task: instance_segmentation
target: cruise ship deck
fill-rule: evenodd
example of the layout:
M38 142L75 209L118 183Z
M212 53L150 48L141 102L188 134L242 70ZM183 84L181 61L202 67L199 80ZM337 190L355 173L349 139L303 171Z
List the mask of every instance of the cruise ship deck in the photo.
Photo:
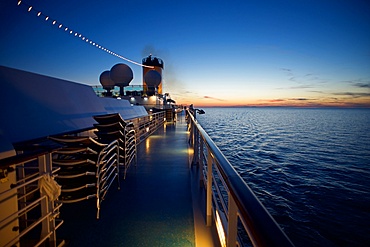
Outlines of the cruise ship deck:
M138 146L138 156L137 165L132 164L125 179L121 178L120 191L113 185L101 207L100 219L96 219L96 213L95 200L85 201L74 204L64 204L61 210L61 217L65 222L58 232L58 238L64 239L69 246L217 246L220 244L213 242L217 233L213 227L207 227L205 217L205 206L204 197L204 190L198 181L197 167L191 165L191 152L188 146L189 135L184 117L180 115L178 120L175 124L168 123L161 127Z

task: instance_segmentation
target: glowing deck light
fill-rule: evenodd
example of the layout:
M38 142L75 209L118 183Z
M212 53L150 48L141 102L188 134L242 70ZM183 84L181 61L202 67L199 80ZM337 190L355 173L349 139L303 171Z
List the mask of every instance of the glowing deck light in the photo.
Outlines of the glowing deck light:
M31 5L28 9L28 13L29 12L32 10L32 6Z
M218 234L220 241L222 247L226 247L226 241L225 234L220 217L218 211L216 211L216 226Z
M37 16L39 17L41 14L41 12L38 12Z
M20 5L22 1L18 1L18 5Z
M45 18L45 21L48 21L49 17L47 15Z
M149 127L146 127L146 132L149 132Z
M61 25L60 23L59 28L62 28L62 24Z
M52 23L54 26L56 23L55 19Z

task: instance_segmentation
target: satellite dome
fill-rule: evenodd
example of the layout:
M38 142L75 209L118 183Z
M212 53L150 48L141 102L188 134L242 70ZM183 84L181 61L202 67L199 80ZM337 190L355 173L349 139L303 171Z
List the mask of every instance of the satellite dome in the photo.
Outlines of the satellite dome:
M120 63L113 66L110 71L110 77L114 82L116 86L123 87L128 86L131 81L133 78L133 73L130 67L125 64Z
M144 79L147 85L147 86L154 87L158 87L161 82L162 78L159 72L155 70L150 70L145 74Z
M104 89L109 90L110 90L114 89L115 83L110 77L110 71L107 70L107 71L102 72L99 79L100 79L100 82Z

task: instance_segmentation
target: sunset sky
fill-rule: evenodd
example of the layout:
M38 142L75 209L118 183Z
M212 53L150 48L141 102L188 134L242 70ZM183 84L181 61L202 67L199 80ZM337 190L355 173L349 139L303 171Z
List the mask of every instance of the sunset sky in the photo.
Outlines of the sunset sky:
M164 79L164 91L170 93L177 103L201 106L247 105L254 106L272 105L291 106L339 106L370 107L370 1L345 0L229 1L149 1L139 0L95 1L29 0L17 5L18 0L8 0L0 2L0 65L24 70L91 85L99 85L99 74L118 63L127 63L135 73L131 85L142 84L142 68L111 55L68 32L71 30L118 54L137 62L151 53L165 62ZM34 6L29 13L29 6ZM44 16L50 17L46 22Z

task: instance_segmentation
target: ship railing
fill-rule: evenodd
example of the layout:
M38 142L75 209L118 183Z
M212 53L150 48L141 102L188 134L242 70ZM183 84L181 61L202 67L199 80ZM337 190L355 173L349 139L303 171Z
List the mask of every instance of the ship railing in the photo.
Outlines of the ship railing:
M166 118L165 111L161 111L156 113L152 113L146 116L135 118L129 120L133 123L136 134L136 140L137 144L141 143L144 140L149 136L156 130L163 125L166 120Z
M54 179L62 169L52 162L64 149L59 145L55 148L47 148L42 145L34 152L28 150L24 153L0 160L0 246L58 246L63 245L62 240L57 241L56 232L63 222L58 218L60 209L64 200L59 195L51 195L41 188L50 186L59 187ZM81 198L84 200L97 198L97 216L99 217L101 203L106 195L108 190L115 180L119 183L118 179L119 173L118 157L122 157L119 140L115 140L107 144L99 154L98 160L94 161L97 165L96 172L88 172L97 177L96 183L88 184L82 187L97 187L95 193ZM132 163L136 158L136 146L166 122L164 111L146 116L127 120L132 124L125 128L124 149L124 157L125 163ZM67 135L82 137L94 136L95 127L79 132ZM95 151L88 148L89 153ZM72 200L64 202L71 204ZM73 152L79 152L78 148ZM125 171L129 166L125 165ZM76 202L81 200L77 198Z
M52 150L43 150L36 152L14 156L0 160L1 182L2 189L0 195L0 246L58 246L56 235L56 230L62 225L63 221L57 219L62 203L57 202L58 190L58 186L54 181L53 177L59 170L52 167Z
M119 149L119 141L115 140L107 145L100 153L98 158L97 167L97 174L96 172L97 180L97 190L96 194L97 202L96 200L97 206L97 220L100 216L100 212L101 204L105 197L109 189L116 179L118 185L118 189L120 189L119 172L119 156L120 158Z
M134 124L130 120L126 121L117 113L104 115L94 116L94 119L99 123L93 125L96 127L96 131L94 131L98 138L98 140L104 143L109 143L114 140L118 140L119 154L118 153L119 160L119 166L123 167L124 177L125 178L128 169L135 159L135 164L137 164L136 137L136 132L134 128Z
M135 129L125 129L125 133L124 150L124 180L126 177L127 171L132 163L136 163L134 164L137 165L137 146L136 133Z
M290 240L277 223L258 199L250 188L226 158L189 110L187 112L187 119L189 126L190 135L189 142L194 149L193 162L201 172L200 180L204 184L206 191L206 220L207 226L211 226L214 222L222 246L244 246L248 245L259 246L294 246Z

